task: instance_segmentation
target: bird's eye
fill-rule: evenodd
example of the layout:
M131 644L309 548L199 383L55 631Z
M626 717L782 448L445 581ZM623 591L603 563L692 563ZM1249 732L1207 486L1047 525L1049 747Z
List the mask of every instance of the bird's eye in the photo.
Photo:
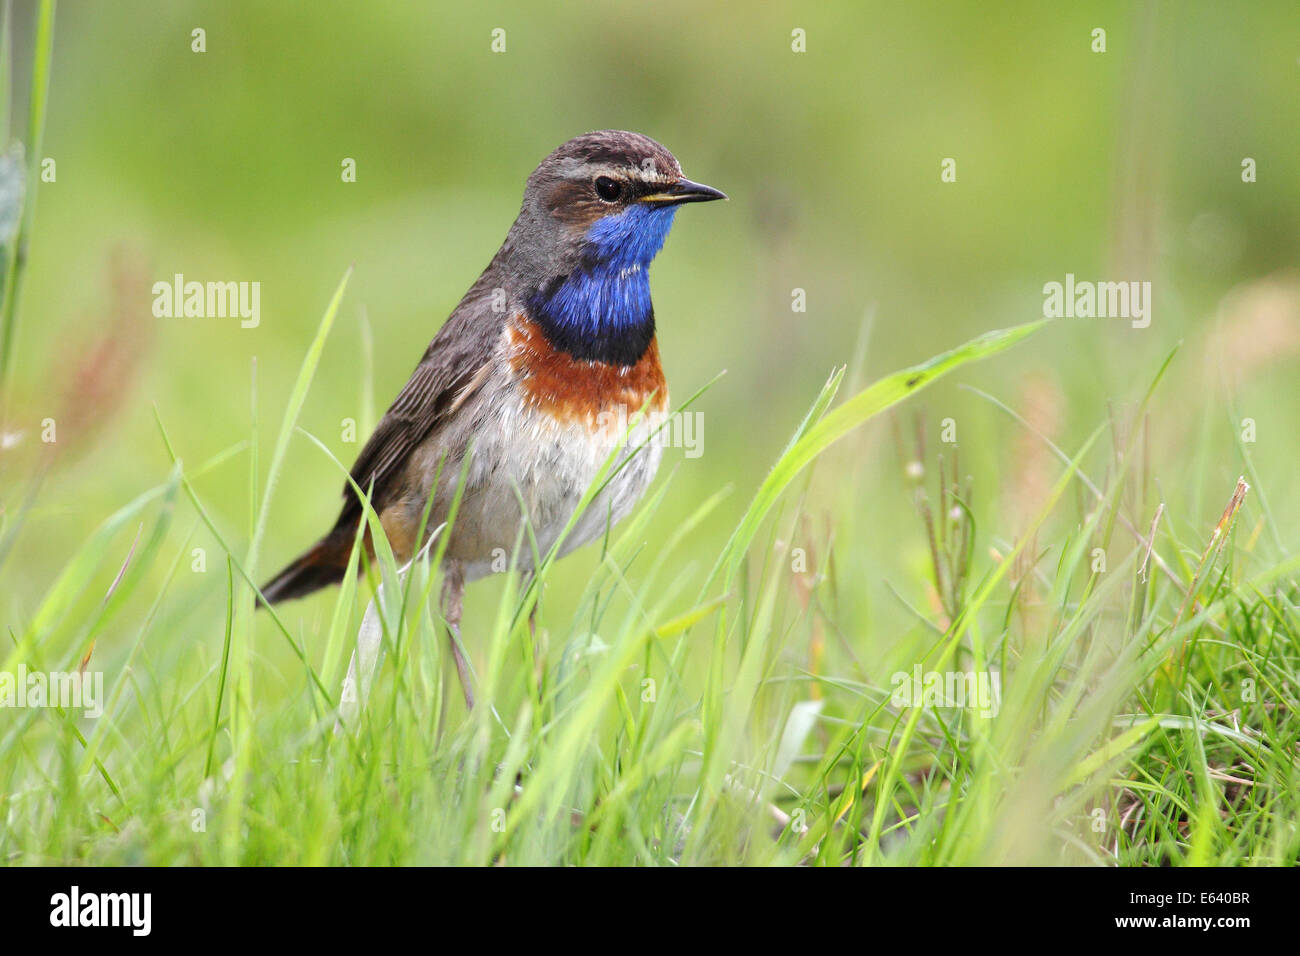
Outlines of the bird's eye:
M601 200L612 203L618 199L622 191L622 187L619 182L609 177L602 176L595 179L595 189Z

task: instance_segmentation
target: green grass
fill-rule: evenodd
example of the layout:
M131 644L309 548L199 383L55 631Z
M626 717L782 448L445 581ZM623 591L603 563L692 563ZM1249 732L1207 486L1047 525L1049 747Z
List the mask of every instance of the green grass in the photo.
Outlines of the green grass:
M1024 534L997 553L980 549L979 506L953 483L938 490L938 521L923 503L915 535L931 538L932 563L915 585L947 595L896 637L889 667L856 659L841 591L855 587L826 549L811 567L795 567L790 543L808 514L815 467L836 441L937 378L1016 344L1043 323L998 332L882 380L835 405L843 370L832 376L726 539L700 536L726 491L705 498L660 548L644 545L674 482L661 480L642 507L599 544L600 560L571 618L541 614L534 642L527 614L566 564L546 559L532 587L507 574L494 613L466 620L465 639L476 669L479 707L464 711L437 611L437 549L401 577L386 551L362 580L336 590L327 620L303 619L291 605L255 617L252 587L284 457L347 281L330 301L278 426L268 473L259 473L257 425L242 444L196 469L177 460L168 475L102 523L12 635L3 669L75 670L107 632L119 635L103 716L93 721L56 709L7 710L0 728L0 858L11 864L859 864L1292 864L1300 851L1295 682L1300 651L1295 560L1268 559L1259 528L1241 545L1242 514L1260 522L1248 493L1214 530L1159 523L1150 556L1129 527L1146 534L1137 448L1099 428L1080 450L1059 454L1056 481ZM1002 685L998 711L894 702L890 672L920 668L998 673ZM206 524L225 550L204 587L221 590L220 613L197 619L201 633L160 633L159 608L196 597L176 584L198 524ZM222 537L197 488L207 470L234 467L242 456L249 470L249 544ZM359 628L378 639L384 652L368 700L339 730L339 687ZM269 665L267 643L290 644L295 666ZM87 593L89 582L118 565L108 597ZM362 619L379 580L386 596ZM827 635L837 636L846 652L827 652Z
M15 360L17 311L27 247L35 216L37 187L40 177L47 99L53 43L54 0L41 0L35 38L25 148L13 154L16 158L26 154L26 172L22 179L4 184L5 202L16 208L5 210L4 221L14 223L0 238L0 261L3 265L4 284L0 298L0 395L4 390ZM11 4L6 0L0 19L0 99L3 103L3 118L0 122L0 135L8 137L12 39L11 34Z
M735 21L724 8L693 10L701 29L663 37L652 9L613 18L599 6L511 14L509 58L487 54L477 12L446 6L436 24L399 4L290 20L267 4L209 10L210 52L192 54L193 11L67 5L44 1L3 6L0 54L0 593L0 678L17 670L103 673L105 712L0 707L0 860L6 864L939 865L1294 865L1300 855L1300 568L1294 467L1296 284L1272 272L1295 262L1295 138L1276 108L1294 65L1286 4L1173 18L1142 42L1118 14L1105 58L1085 50L1092 12L1025 9L1013 31L981 31L982 14L952 6L937 32L906 11L805 10L812 52L792 61L785 14ZM676 232L655 280L672 383L729 377L682 403L709 416L706 460L668 464L640 509L601 540L526 582L513 572L471 587L463 631L480 705L465 712L437 608L439 544L402 576L388 553L322 595L255 615L253 586L331 513L315 514L354 450L328 432L346 415L364 436L409 359L501 237L529 163L567 135L601 124L656 132L734 202ZM1036 303L1043 280L1124 261L1149 262L1161 307L1152 330L1040 322L990 334L862 388L863 375L945 348ZM147 318L148 281L176 273L266 280L267 322L254 333ZM914 670L998 677L997 711L897 699L894 677ZM342 697L358 639L382 650L364 707ZM863 299L879 304L882 328L817 390L832 356L848 353ZM121 238L147 261L137 289L128 260L99 283L106 248ZM844 82L866 35L885 36L868 82ZM963 436L929 449L921 393ZM373 308L354 353L344 301ZM960 154L961 185L936 183L936 157ZM1044 51L1034 84L1021 82L1025 44ZM1259 183L1245 185L1235 165L1247 153L1261 157ZM645 64L643 72L611 70L603 49ZM359 157L359 182L338 183L343 155ZM793 286L808 290L809 313L790 312ZM60 424L52 448L37 439L47 418ZM324 301L344 260L358 264ZM321 83L344 98L321 111ZM1149 95L1161 76L1177 98Z

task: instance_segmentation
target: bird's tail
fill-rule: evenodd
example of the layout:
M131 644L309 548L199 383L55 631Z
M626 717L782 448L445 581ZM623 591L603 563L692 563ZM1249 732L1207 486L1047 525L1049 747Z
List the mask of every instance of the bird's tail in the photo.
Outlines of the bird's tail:
M266 604L274 604L284 600L301 597L342 580L349 560L354 535L350 529L344 527L333 530L280 572L260 589Z

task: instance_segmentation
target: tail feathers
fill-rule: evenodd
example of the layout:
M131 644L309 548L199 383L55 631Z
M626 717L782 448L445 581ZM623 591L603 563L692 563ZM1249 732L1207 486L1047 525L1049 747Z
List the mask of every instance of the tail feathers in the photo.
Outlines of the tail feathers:
M345 573L351 550L353 536L345 529L336 529L285 568L260 589L266 605L275 604L281 601L300 597L341 581Z

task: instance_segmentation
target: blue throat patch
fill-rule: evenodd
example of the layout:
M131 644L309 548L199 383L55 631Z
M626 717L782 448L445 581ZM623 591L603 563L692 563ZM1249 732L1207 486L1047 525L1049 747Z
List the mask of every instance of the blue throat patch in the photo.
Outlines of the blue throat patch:
M641 358L654 336L654 317L648 278L648 266L663 245L673 222L677 206L656 207L633 205L617 215L606 216L595 222L587 232L583 266L538 292L529 308L539 322L553 345L577 358L621 365L633 365Z

